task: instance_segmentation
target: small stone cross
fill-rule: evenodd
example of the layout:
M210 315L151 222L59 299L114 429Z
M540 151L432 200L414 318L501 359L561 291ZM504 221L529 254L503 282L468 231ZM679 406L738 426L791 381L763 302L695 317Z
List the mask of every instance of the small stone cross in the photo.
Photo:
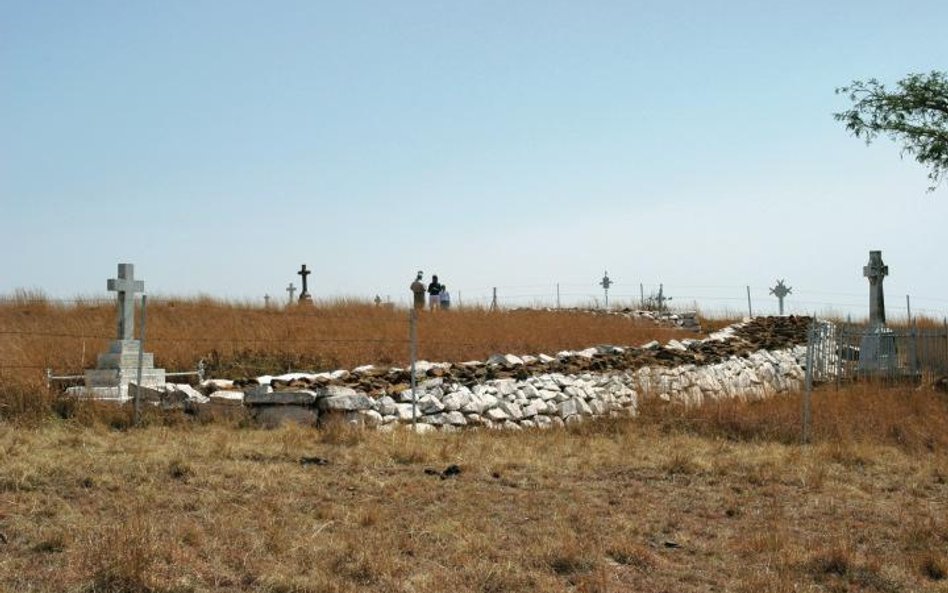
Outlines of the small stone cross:
M107 280L107 290L117 292L118 315L117 319L117 340L134 340L134 315L135 307L134 303L135 293L144 293L144 281L134 279L134 266L130 263L119 263L118 268L117 278Z
M663 311L665 307L665 302L672 300L672 297L668 297L664 296L663 289L663 284L660 284L659 290L657 295L655 298L659 311Z
M608 309L608 291L613 282L608 276L608 272L605 270L604 275L599 284L604 290L605 304L605 308Z
M770 294L774 295L778 298L779 306L779 315L784 315L784 298L788 295L792 293L792 287L788 287L783 283L786 281L782 280L777 280L776 286L770 289Z
M265 304L265 308L269 308L270 302L270 298L271 298L269 294L265 294L264 297Z
M292 304L294 300L294 296L297 289L293 284L292 281L285 290L289 293L289 303Z
M869 280L870 286L870 299L869 316L870 324L874 326L880 326L885 325L886 320L885 316L883 284L884 277L888 275L888 266L884 264L880 251L870 251L868 264L863 269L863 275Z
M299 299L301 302L305 300L310 300L311 297L308 291L307 276L313 272L311 270L307 270L306 264L303 264L300 271L296 273L302 277L302 290Z

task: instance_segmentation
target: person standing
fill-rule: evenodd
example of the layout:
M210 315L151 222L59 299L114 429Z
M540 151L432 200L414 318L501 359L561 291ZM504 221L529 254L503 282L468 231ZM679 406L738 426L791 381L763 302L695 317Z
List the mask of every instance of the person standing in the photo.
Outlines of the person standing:
M440 300L439 305L441 309L446 310L450 308L450 295L445 284L441 284Z
M438 280L438 275L432 275L432 280L429 284L427 290L429 297L429 309L434 310L440 307L440 295L442 287Z
M424 304L425 286L422 281L423 275L423 271L418 271L415 281L409 286L413 294L413 304L414 308L419 310L424 308Z

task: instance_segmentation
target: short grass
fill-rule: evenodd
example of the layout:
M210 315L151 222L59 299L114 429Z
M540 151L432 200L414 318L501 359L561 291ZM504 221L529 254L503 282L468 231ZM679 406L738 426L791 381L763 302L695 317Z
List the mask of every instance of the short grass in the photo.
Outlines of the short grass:
M647 401L638 420L608 420L550 432L435 434L353 432L341 426L319 431L292 426L271 431L152 417L147 429L117 430L96 414L24 428L0 423L0 590L114 592L268 591L277 592L657 591L696 592L948 591L948 406L944 395L925 390L858 386L841 391L821 390L814 395L814 444L799 446L799 396L750 403L730 402L687 411ZM445 479L425 469L442 470L453 463L461 474ZM303 457L326 459L328 464L300 464Z

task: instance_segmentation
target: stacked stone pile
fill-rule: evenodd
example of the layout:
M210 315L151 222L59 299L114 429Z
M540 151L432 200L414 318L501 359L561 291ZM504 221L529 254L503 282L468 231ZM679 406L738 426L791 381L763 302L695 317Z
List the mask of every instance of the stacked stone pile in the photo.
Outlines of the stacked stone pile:
M628 308L614 309L560 308L545 308L544 311L554 311L580 313L595 315L609 315L623 317L634 320L647 320L664 327L677 328L700 332L701 327L697 311L660 311Z
M784 318L761 318L729 327L702 340L673 340L663 346L655 342L634 348L607 346L535 356L495 355L485 362L477 361L456 364L420 362L416 364L417 422L428 429L454 429L467 426L510 429L557 426L579 421L584 417L635 413L640 394L690 404L730 397L757 398L797 389L802 385L807 318ZM205 384L217 403L242 401L262 423L273 424L284 418L314 422L328 417L385 429L413 421L409 370L367 367L316 374L299 373L232 382L219 380Z

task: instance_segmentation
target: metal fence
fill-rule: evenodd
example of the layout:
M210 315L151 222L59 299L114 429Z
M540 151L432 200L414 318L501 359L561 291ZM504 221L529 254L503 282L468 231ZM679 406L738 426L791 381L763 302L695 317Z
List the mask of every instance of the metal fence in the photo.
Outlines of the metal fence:
M915 327L895 328L814 320L809 332L807 348L807 379L813 383L838 382L865 379L876 379L890 381L930 382L948 374L948 326L921 328Z

